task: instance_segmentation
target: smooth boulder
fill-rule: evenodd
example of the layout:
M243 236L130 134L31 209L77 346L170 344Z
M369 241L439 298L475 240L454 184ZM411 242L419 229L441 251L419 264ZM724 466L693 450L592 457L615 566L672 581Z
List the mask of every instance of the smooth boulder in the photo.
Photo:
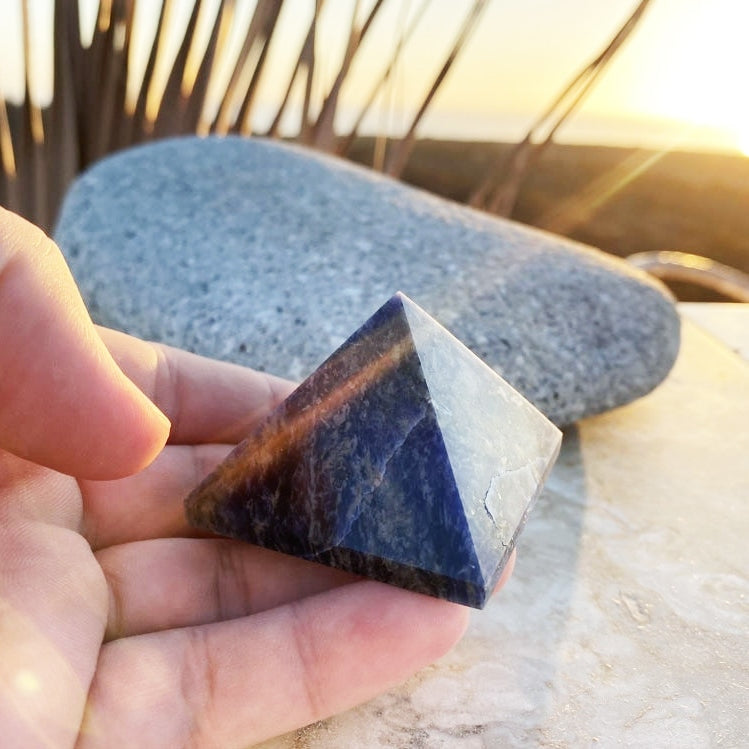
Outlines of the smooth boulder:
M188 137L162 141L121 152L98 163L74 183L66 198L55 232L95 321L143 337L296 379L304 378L397 290L403 291L436 318L560 426L628 402L653 389L670 370L679 347L679 320L670 296L660 284L625 263L593 249L458 205L340 160L295 146L257 139Z

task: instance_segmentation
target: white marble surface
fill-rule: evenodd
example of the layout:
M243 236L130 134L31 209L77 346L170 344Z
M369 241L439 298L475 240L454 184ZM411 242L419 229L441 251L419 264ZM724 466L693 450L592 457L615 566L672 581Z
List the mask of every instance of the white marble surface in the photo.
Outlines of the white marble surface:
M476 612L466 637L450 654L397 689L347 713L265 744L265 749L352 747L407 747L476 749L486 747L746 747L749 727L749 366L735 351L749 351L748 307L701 312L726 333L730 349L689 321L684 321L682 352L674 370L662 387L634 404L582 422L566 434L562 454L521 542L515 576L483 612ZM699 319L700 309L684 312Z
M690 320L723 342L742 357L749 361L749 304L733 303L681 303L679 307L682 317Z

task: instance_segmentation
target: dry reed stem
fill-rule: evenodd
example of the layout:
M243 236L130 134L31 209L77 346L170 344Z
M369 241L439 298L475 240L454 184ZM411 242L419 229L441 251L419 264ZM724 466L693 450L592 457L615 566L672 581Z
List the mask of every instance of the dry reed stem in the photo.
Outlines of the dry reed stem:
M251 72L251 77L237 115L234 131L239 132L243 135L248 136L252 134L252 118L255 100L260 80L281 9L281 3L276 1L271 4L271 8L265 19L264 27L261 32L260 51L255 65ZM247 62L244 67L249 71L249 66Z
M128 94L128 74L133 32L135 0L100 0L92 42L86 49L81 42L77 1L55 2L54 33L54 95L51 105L44 109L31 100L27 81L25 101L18 107L0 99L0 202L49 229L68 184L80 170L109 152L152 138L184 133L251 133L255 99L284 0L258 0L227 86L218 91L217 67L227 52L229 29L236 20L236 0L222 0L213 18L204 0L196 0L174 62L166 60L165 42L175 7L175 0L163 1L139 90ZM384 5L384 0L374 0L361 24L356 0L345 51L314 120L311 114L320 74L314 48L323 7L335 13L341 8L315 0L314 13L293 70L267 134L276 138L300 75L305 75L298 141L328 151L348 152L363 120L382 91L432 0L424 0L401 35L384 68L346 136L338 140L334 127L342 91L362 43ZM531 128L502 169L496 164L473 195L474 203L503 212L511 210L524 175L558 129L586 95L609 60L629 36L651 0L643 0L607 47L572 80ZM386 172L400 176L413 148L418 127L461 50L465 47L488 0L474 1L441 68L418 107L405 136L383 155ZM23 3L24 49L28 72L32 48L27 1ZM547 140L539 145L531 142L541 127L549 127ZM207 44L197 29L209 30Z
M398 178L401 175L413 148L417 128L432 101L445 79L459 53L466 43L475 27L480 16L487 4L487 0L475 0L466 17L452 48L415 115L406 134L392 151L385 163L385 173Z
M311 99L312 83L315 67L315 51L316 31L319 17L324 5L324 0L316 0L313 15L304 41L298 56L287 86L276 113L266 134L269 137L278 137L280 132L280 126L293 90L296 81L302 70L306 70L305 87L305 93L301 116L300 135L301 142L307 142L311 139L313 126L309 119L309 112Z
M511 216L524 178L534 162L553 141L553 137L561 126L579 107L610 61L630 36L642 18L651 0L641 0L633 12L602 51L579 71L557 96L550 105L534 122L524 137L512 150L506 159L494 164L485 177L469 197L469 205L503 216ZM539 144L533 141L545 125L549 128L545 137Z
M184 129L186 124L188 99L183 94L184 83L190 51L194 42L195 29L202 6L201 0L197 0L193 8L181 43L171 68L164 84L157 114L155 118L153 131L154 137L158 137L182 133L190 131Z
M342 63L330 90L324 100L313 130L312 139L312 144L323 150L332 151L335 145L334 121L341 89L355 56L374 20L383 5L384 0L376 0L365 21L360 28L355 25L356 9L352 15L352 25L347 46Z
M389 80L401 56L403 50L420 23L433 0L423 0L406 30L400 37L388 65L374 85L367 99L361 109L348 135L340 139L335 152L339 155L347 155L354 141L359 136L359 129L364 119L369 112L377 97Z

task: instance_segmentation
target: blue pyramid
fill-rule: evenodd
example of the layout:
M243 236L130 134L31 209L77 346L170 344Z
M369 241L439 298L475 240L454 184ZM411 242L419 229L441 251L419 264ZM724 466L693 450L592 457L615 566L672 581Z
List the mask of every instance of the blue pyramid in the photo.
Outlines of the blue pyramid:
M562 434L516 391L408 298L397 293L281 404L186 500L187 519L194 526L427 594L482 608L493 590L532 505L558 453Z

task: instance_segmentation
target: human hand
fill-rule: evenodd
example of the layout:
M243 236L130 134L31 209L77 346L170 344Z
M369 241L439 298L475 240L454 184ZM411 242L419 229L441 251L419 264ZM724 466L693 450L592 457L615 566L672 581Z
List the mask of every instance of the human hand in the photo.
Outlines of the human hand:
M244 746L342 711L396 684L449 649L463 633L469 612L461 606L422 596L238 542L200 536L184 524L183 497L292 387L280 379L93 327L59 251L40 231L0 208L0 731L3 747Z

